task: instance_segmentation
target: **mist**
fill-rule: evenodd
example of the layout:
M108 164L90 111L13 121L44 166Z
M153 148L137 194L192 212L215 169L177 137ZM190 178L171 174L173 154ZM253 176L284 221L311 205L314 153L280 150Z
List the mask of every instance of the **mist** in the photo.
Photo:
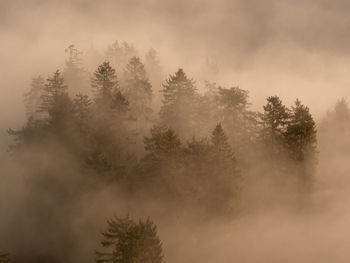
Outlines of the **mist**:
M0 99L0 253L9 253L12 262L99 262L95 252L103 249L101 243L110 218L128 216L136 221L150 217L156 226L162 244L163 262L345 262L349 259L347 224L350 215L348 207L350 135L349 78L350 38L348 34L350 4L343 0L329 1L242 1L145 1L79 0L69 1L0 1L0 85L2 93ZM61 94L49 93L57 69L56 80L63 79ZM276 126L270 122L269 106L278 110L281 118ZM301 119L306 131L305 140L297 140L299 126L295 126ZM27 95L35 89L32 80L42 76L37 95ZM184 83L185 90L172 94L172 83ZM100 77L106 70L112 77L103 85ZM109 99L105 93L106 86L110 90ZM141 87L145 90L139 93L135 87ZM76 97L80 93L88 97Z

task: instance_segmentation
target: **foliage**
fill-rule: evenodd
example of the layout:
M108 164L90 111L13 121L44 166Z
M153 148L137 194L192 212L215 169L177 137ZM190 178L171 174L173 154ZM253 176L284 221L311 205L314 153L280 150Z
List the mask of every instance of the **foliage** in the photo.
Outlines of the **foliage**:
M192 134L195 128L195 109L197 94L194 80L187 77L186 73L180 68L174 75L170 75L168 79L164 85L163 83L163 89L162 91L164 99L163 100L163 104L160 110L160 119L163 124L171 127L182 135L183 135L189 132Z
M124 218L115 217L107 221L108 227L106 231L102 233L104 239L101 243L103 247L112 250L109 252L96 252L97 258L96 262L111 262L116 263L120 262L125 263L162 263L163 261L162 245L157 233L156 225L148 218L145 220L139 220L137 223L128 217Z

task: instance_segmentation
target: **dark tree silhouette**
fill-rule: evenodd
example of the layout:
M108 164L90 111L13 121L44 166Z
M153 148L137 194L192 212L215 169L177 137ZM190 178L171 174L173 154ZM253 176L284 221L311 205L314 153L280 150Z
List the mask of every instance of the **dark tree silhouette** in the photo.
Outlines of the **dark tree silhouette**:
M278 157L283 153L284 141L284 133L286 130L290 115L289 110L286 106L285 107L279 97L275 96L271 96L267 98L267 105L263 106L264 112L259 114L260 119L262 127L261 132L261 138L266 147L269 152L271 159Z
M286 142L290 153L293 160L297 161L297 165L300 171L300 174L303 180L310 181L313 174L313 170L316 161L317 151L316 125L309 111L309 108L305 106L297 99L292 109L290 120L288 124L287 129L285 133Z
M174 75L170 75L169 78L163 86L163 104L160 110L160 118L162 123L173 128L179 133L184 136L189 133L193 135L195 128L196 101L198 97L196 91L195 83L193 79L188 78L182 69L179 69Z
M113 95L116 91L118 88L118 82L116 73L114 68L111 67L109 62L103 62L94 73L92 78L91 80L91 84L94 91L95 99L95 101L97 104L110 106L110 104L112 100Z
M103 232L104 240L101 242L103 247L113 249L109 252L96 252L97 258L96 262L99 263L105 262L120 263L163 263L163 258L162 245L157 233L156 225L148 218L145 220L140 220L136 223L128 217L122 218L116 217L107 221L108 225L106 232Z

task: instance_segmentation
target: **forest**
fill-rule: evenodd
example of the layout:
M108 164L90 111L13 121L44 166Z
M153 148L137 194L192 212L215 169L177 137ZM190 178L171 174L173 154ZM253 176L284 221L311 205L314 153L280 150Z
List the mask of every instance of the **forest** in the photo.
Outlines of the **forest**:
M8 241L0 254L0 262L99 262L148 263L175 262L166 255L170 245L158 233L156 220L166 221L180 229L191 227L194 221L203 226L194 227L194 233L201 232L202 227L219 222L238 222L246 216L281 206L291 213L302 213L313 208L321 148L326 146L330 157L342 147L345 152L349 149L344 139L350 131L350 110L345 99L340 99L317 126L307 105L296 97L293 105L287 106L275 93L268 97L260 111L252 111L248 91L236 86L225 87L208 79L216 69L209 65L202 81L195 80L181 68L166 75L157 52L153 47L143 54L131 43L115 41L105 49L103 61L89 61L97 67L90 73L82 52L73 44L65 49L65 66L46 77L34 76L24 96L26 121L20 129L8 128L12 141L7 150L25 181L27 191L23 205L2 236ZM190 256L185 262L193 262Z

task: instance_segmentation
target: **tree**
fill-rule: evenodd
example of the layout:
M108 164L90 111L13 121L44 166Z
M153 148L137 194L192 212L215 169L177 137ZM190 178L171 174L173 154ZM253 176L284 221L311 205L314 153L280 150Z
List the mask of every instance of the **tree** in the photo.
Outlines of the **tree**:
M195 83L193 79L188 78L183 70L179 69L174 75L170 75L169 78L163 86L163 104L160 110L160 118L162 123L173 128L182 135L189 134L187 133L193 134L196 126L195 124L196 102L198 97L196 91Z
M347 101L343 98L339 100L338 100L336 104L335 105L334 109L335 115L336 120L340 122L348 122L350 119L350 110Z
M193 139L187 144L187 148L185 149L186 155L184 159L185 165L186 181L186 185L190 190L191 199L199 202L195 205L204 209L206 213L210 212L216 215L227 215L236 212L238 208L240 191L242 183L240 173L237 167L237 163L221 124L217 124L212 133L210 143L204 140L197 140ZM188 184L192 184L190 188Z
M90 118L91 114L91 107L92 103L88 96L80 93L75 96L74 101L75 115L76 117L80 127L82 127L86 125Z
M222 128L221 124L217 124L215 128L212 133L211 140L213 147L215 156L216 154L219 159L231 159L233 158L233 154L230 145L228 144L228 140Z
M338 100L332 110L328 111L326 115L323 119L319 125L319 131L321 147L327 149L327 154L331 157L337 154L341 151L348 152L350 148L349 146L350 144L348 138L350 138L350 110L347 101L343 98Z
M126 114L130 111L129 104L128 100L124 97L120 91L117 91L115 95L113 97L111 106L112 110L116 112L118 116L126 116Z
M285 134L286 141L291 158L296 161L299 168L302 168L300 172L301 177L305 180L310 181L312 174L312 170L315 164L317 153L316 125L309 111L309 108L305 106L297 99L292 107L292 111L290 119Z
M229 131L229 137L230 141L235 148L236 152L240 153L240 155L246 154L246 149L252 146L255 141L257 130L256 124L257 122L255 113L249 110L250 104L248 101L248 91L240 89L239 87L234 87L228 88L218 87L215 96L216 111L215 112L215 119L223 123Z
M155 157L156 156L160 156L164 154L168 154L177 153L181 145L181 141L173 130L164 126L154 126L151 130L151 137L145 137L144 141L145 145L145 150L148 151L148 155L151 156Z
M106 53L106 59L111 62L112 66L117 69L117 74L122 74L122 71L132 57L136 57L138 56L138 52L135 47L131 44L126 42L121 43L120 45L118 41L116 41L108 47Z
M267 98L267 105L263 106L264 112L259 114L260 119L262 127L261 134L261 138L263 142L266 146L272 159L277 157L283 152L284 140L284 133L290 117L289 109L285 106L283 104L279 97L275 96L271 96Z
M108 252L96 252L97 258L96 262L99 263L105 262L120 263L163 263L163 258L162 245L157 233L156 225L148 217L145 221L140 219L137 223L128 217L122 218L116 217L107 221L108 227L106 231L102 233L104 239L101 243L104 248L112 248L112 251Z
M176 133L172 129L162 125L155 125L151 130L151 135L144 138L144 147L146 151L146 155L142 158L138 172L133 178L135 187L140 192L146 190L146 194L150 189L155 196L179 197L178 181L181 177L182 161L182 157L183 151L181 141Z
M63 73L63 77L70 88L70 92L75 95L79 93L85 92L88 87L89 74L83 67L82 63L82 59L81 57L83 53L78 50L75 45L71 44L73 45L69 45L65 51L68 56L66 60L65 67Z
M123 92L130 105L131 114L137 119L137 124L139 119L149 120L152 112L151 106L152 98L152 87L148 79L148 76L144 66L141 62L139 58L133 57L126 66L124 72L124 79Z
M45 144L45 139L51 138L60 139L64 139L65 142L70 141L74 124L74 106L67 93L67 86L66 86L59 70L54 72L53 76L48 78L40 97L41 99L41 103L38 110L42 117L37 119L32 116L28 119L27 124L21 129L16 131L11 129L7 132L11 135L15 136L15 144L10 147L13 149L19 149L23 146L37 146Z
M92 113L91 126L92 134L91 138L92 150L88 163L98 171L112 175L120 178L124 173L125 167L127 166L125 156L127 155L126 148L130 143L130 138L131 132L126 124L129 119L128 114L129 109L128 102L119 90L117 76L114 69L110 66L109 62L104 62L95 72L92 81L92 86L95 92L94 104L92 106Z
M160 91L162 87L162 83L164 78L163 69L160 63L157 51L152 48L146 53L145 58L145 66L150 78L150 82L152 85L153 92L156 105L157 110L160 105L161 101Z
M41 96L42 101L39 112L49 113L50 110L54 107L55 107L55 103L62 97L66 97L68 89L67 85L64 84L64 80L59 70L56 70L51 78L50 77L47 79L47 83L45 85L43 93Z
M157 74L161 74L162 70L158 56L158 54L156 50L152 48L150 49L149 49L145 56L145 64L147 69L149 73Z
M93 74L93 76L91 80L92 87L94 91L95 95L95 103L101 105L110 106L112 100L113 94L117 91L118 87L118 83L117 76L114 69L111 67L109 62L103 62Z
M24 102L26 110L26 114L28 119L31 117L34 119L40 119L40 114L38 111L41 104L41 96L43 92L45 87L44 83L44 79L40 76L37 77L32 79L31 86L30 90L24 95Z

